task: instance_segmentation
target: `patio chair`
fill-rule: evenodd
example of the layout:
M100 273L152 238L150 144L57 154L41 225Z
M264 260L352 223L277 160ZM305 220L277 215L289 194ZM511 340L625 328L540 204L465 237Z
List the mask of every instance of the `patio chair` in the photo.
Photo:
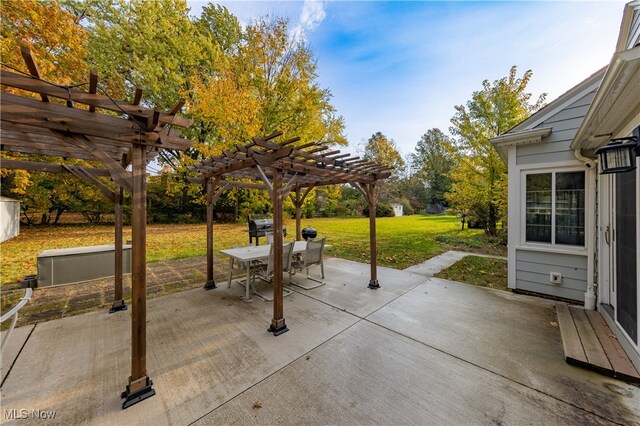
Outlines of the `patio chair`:
M319 239L308 239L306 248L302 260L293 261L289 271L289 278L290 284L308 290L316 288L326 284L325 282L312 277L309 274L309 267L313 265L320 265L322 279L325 279L323 260L323 253L326 237ZM304 285L293 281L292 276L296 270L301 270L306 268L307 279L319 283L315 285Z
M256 291L255 282L256 277L267 282L272 282L274 271L274 245L271 244L268 261L266 262L251 268L251 276L254 293L265 300L271 301L274 300ZM292 255L295 243L291 242L283 245L282 254L282 264L283 272L290 272L292 261ZM292 293L292 291L283 287L284 297Z
M234 274L239 275L246 274L247 270L247 263L248 263L251 268L258 264L254 261L252 262L246 262L238 260L239 259L230 258L229 270L228 285L230 289L232 280ZM237 281L240 285L245 285L248 280L250 276L247 276L244 284L239 280ZM246 246L240 245L234 245L233 248L240 248Z

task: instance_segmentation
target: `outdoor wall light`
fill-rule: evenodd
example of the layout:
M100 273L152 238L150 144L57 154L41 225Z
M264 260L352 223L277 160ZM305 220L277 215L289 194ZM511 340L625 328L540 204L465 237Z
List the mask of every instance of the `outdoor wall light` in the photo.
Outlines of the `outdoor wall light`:
M634 170L635 166L638 147L637 137L627 137L625 138L612 139L606 146L599 148L595 153L599 155L601 167L601 174L605 174L623 172Z

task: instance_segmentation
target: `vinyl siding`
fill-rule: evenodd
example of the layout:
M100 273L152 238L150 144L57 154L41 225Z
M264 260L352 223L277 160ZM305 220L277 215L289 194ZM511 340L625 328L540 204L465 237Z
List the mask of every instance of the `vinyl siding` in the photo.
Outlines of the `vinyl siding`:
M541 128L552 127L551 134L542 143L518 146L516 156L516 165L525 165L542 164L554 162L575 160L575 156L570 148L571 143L597 91L594 89L536 126L536 128Z
M629 49L633 47L640 42L640 10L635 10L634 13L632 22L629 34L629 37L627 41L626 48Z
M516 251L516 289L530 291L584 302L584 293L587 288L587 256L581 255L549 253L520 249ZM550 284L550 272L557 272L562 274L562 284Z

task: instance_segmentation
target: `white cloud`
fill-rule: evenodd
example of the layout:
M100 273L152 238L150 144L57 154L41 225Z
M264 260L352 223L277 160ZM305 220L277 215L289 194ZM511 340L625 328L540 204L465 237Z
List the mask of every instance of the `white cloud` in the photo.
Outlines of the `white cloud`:
M305 38L305 31L313 30L323 21L326 15L324 1L320 0L305 0L300 14L299 23L292 29L292 37L296 40L301 40Z

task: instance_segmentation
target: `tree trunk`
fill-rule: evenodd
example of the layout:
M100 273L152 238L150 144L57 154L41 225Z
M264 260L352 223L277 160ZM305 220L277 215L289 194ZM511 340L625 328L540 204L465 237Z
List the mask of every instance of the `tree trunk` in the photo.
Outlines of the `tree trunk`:
M40 225L45 225L50 223L50 214L46 213L43 213L41 217Z
M489 212L486 232L490 236L497 236L497 208L494 203L489 203Z
M54 224L56 225L60 223L59 222L61 216L65 210L66 209L58 208L56 211L56 215L54 220Z
M32 219L28 216L27 211L27 209L23 207L22 209L24 216L26 220L26 225L31 225L32 223Z

